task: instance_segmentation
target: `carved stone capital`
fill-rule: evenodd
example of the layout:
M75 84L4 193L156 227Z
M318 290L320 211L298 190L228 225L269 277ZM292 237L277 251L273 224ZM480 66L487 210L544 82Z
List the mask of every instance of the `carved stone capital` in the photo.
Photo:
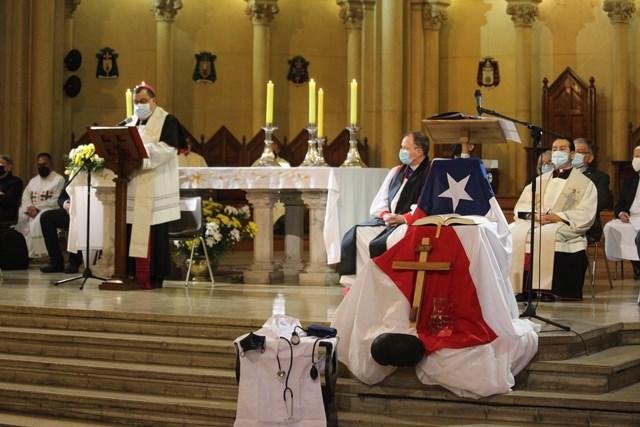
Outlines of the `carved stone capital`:
M160 21L173 22L179 10L183 7L182 0L152 0L152 8L151 10L154 14L156 21Z
M81 2L81 0L65 0L65 18L69 19L73 18L73 14L74 14L77 7Z
M516 27L530 27L535 21L538 15L538 4L543 0L507 0L508 3L506 11L508 15L510 15L513 22Z
M603 10L607 13L612 23L619 23L628 24L635 13L636 9L635 2L632 0L604 0L603 6Z
M347 28L352 29L362 29L363 13L363 5L361 1L357 0L337 0L337 3L340 7L339 17L344 23Z
M439 31L444 23L447 19L446 9L450 4L450 0L424 0L422 12L423 24L423 28L426 30Z
M245 10L245 12L250 18L254 24L268 25L272 22L275 16L279 11L277 0L245 0L247 3Z

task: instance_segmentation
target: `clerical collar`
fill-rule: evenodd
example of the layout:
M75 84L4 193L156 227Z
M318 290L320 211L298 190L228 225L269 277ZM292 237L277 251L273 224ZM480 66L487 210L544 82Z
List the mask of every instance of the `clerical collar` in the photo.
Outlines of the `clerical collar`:
M567 168L563 169L555 169L553 172L553 178L567 179L569 176L571 172L571 168Z

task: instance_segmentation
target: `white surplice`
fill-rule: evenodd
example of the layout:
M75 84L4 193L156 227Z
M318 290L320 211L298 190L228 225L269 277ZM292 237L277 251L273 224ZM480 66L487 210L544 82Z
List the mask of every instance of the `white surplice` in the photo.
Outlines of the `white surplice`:
M129 255L133 257L146 258L148 254L149 226L169 222L180 218L178 160L177 149L159 140L163 125L168 113L160 107L157 106L145 126L138 126L138 130L148 155L143 161L142 168L135 173L128 186L127 201L127 223L132 224L132 234ZM130 123L134 124L138 122L138 117L134 116Z
M34 258L47 254L40 223L40 217L42 213L48 210L58 208L58 199L64 187L65 181L63 177L54 171L51 171L49 175L44 178L38 175L32 178L23 191L21 205L19 209L19 216L15 229L21 233L25 238L30 258ZM30 206L35 206L39 211L36 217L32 218L26 214L26 209Z
M536 214L553 213L559 216L564 221L536 227L535 233L534 262L535 266L533 279L534 289L552 289L554 252L574 253L586 249L587 245L586 234L595 219L597 204L597 190L593 182L574 167L567 179L554 178L552 171L537 177L537 188L535 210ZM531 212L531 183L523 191L514 208L514 222L510 224L513 243L513 252L510 275L514 292L521 292L522 288L525 252L529 253L530 220L518 218L520 212Z

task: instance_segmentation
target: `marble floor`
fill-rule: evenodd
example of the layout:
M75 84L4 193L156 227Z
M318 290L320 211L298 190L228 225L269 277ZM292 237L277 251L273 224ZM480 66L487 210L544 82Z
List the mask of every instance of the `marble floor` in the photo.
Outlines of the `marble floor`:
M73 277L62 273L42 274L35 265L25 271L4 271L3 278L0 282L0 304L9 305L141 313L252 319L263 320L274 314L287 314L308 322L327 322L332 320L336 309L343 297L342 288L335 286L255 285L216 282L213 288L203 282L197 287L187 289L179 282L167 283L165 288L145 291L99 291L97 280L90 279L83 290L78 290L81 280L54 287L51 282L64 278ZM640 282L628 277L614 281L611 290L605 276L598 273L595 288L595 295L592 299L590 285L585 283L585 300L577 302L540 303L537 307L537 314L560 322L567 321L596 326L622 322L640 325L640 306L637 301L640 288Z

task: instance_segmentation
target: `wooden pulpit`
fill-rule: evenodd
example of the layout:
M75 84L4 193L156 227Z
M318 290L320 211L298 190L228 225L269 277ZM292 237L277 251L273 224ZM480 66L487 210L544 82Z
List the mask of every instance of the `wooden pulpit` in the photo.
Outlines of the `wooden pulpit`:
M95 146L97 154L105 159L106 167L116 174L114 180L116 187L115 206L114 273L111 279L105 281L98 287L103 290L132 290L139 289L139 285L135 280L128 277L126 269L127 263L127 229L126 224L127 202L127 189L130 177L142 165L142 159L149 157L136 127L87 127L89 138Z

